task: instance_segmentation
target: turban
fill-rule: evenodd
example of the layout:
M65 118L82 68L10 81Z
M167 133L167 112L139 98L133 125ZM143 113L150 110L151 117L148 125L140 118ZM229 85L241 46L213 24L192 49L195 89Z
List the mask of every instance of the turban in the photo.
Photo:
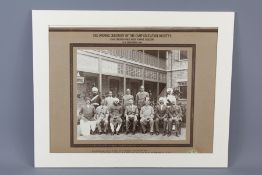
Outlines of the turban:
M118 98L114 98L113 101L115 103L119 103L119 99Z
M160 97L159 100L160 103L161 101L164 102L164 98L162 97Z
M98 89L95 87L93 87L92 90L94 92L98 92Z
M173 93L173 89L171 88L167 88L167 92L169 92Z

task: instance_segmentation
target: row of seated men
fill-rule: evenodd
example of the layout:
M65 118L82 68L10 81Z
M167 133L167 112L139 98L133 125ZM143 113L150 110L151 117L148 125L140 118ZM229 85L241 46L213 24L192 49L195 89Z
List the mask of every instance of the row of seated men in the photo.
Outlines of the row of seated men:
M155 109L150 105L150 101L147 96L144 100L144 105L140 108L134 104L134 100L131 98L127 100L128 102L125 106L121 105L118 98L113 98L113 103L108 106L105 99L101 100L101 105L96 107L91 104L91 99L87 97L85 100L86 104L81 108L79 112L80 120L80 135L86 136L95 133L96 127L98 130L98 134L107 134L110 129L112 135L116 134L119 135L121 126L125 123L126 134L130 133L135 134L137 128L137 123L139 122L143 133L147 133L147 127L149 124L149 131L152 136L154 134L159 135L160 131L160 127L159 123L162 122L163 124L163 135L171 136L172 127L175 127L175 135L178 136L182 133L181 132L182 112L180 106L176 105L176 100L171 101L171 105L169 106L165 105L163 96L159 98L159 102Z

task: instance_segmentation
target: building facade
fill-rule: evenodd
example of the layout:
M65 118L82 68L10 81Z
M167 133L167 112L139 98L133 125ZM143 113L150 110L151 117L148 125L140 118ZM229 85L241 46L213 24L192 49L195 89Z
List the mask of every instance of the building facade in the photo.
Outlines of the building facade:
M164 96L166 92L166 87L171 87L180 91L181 97L186 98L187 71L188 67L187 58L187 52L179 49L175 50L136 50L125 48L118 48L114 49L77 49L77 94L79 98L90 95L92 87L98 87L100 94L102 98L107 95L108 91L112 91L114 96L121 98L125 93L126 89L129 88L134 96L138 92L141 85L144 85L146 91L149 92L152 100L156 101L159 96Z

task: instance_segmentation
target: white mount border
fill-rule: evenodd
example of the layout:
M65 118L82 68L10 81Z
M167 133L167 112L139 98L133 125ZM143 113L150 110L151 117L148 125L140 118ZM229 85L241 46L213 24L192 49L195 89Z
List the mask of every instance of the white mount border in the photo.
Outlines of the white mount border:
M35 167L228 167L228 150L229 128L230 102L233 43L234 19L234 12L176 12L166 11L167 12L153 11L59 11L32 10L33 26L33 67L34 89L34 136L35 158ZM183 153L170 153L166 154L158 153L81 153L49 153L50 138L49 121L49 41L48 34L50 26L63 27L161 27L218 27L217 61L216 78L215 103L215 115L213 153L201 153L197 154Z

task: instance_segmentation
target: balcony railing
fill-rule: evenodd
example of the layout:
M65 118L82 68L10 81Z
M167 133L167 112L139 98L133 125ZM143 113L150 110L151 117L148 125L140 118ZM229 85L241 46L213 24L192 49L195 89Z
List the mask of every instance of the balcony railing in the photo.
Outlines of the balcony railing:
M159 58L143 52L143 51L132 50L126 49L111 49L101 50L97 49L94 51L97 51L104 54L109 55L116 57L117 57L131 61L133 61L139 63L144 64L158 68L165 69L166 69L166 60L164 59L159 59Z

